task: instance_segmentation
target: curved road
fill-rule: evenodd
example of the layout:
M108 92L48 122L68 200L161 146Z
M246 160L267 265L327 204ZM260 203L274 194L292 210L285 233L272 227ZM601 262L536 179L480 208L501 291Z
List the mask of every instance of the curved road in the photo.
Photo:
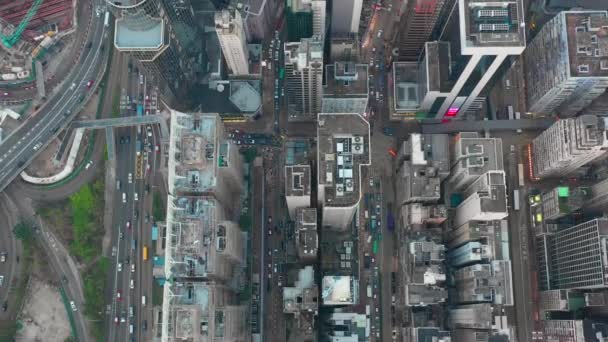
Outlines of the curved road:
M86 84L89 80L95 80L94 88L96 87L106 63L108 49L103 47L104 39L108 38L108 31L104 25L102 16L98 17L94 16L89 31L89 39L92 43L92 47L84 51L61 87L56 96L49 100L38 112L35 116L29 118L16 130L0 144L0 191L4 189L50 141L62 129L68 124L83 106L82 98L95 88L87 89ZM102 4L101 0L93 1L93 6Z

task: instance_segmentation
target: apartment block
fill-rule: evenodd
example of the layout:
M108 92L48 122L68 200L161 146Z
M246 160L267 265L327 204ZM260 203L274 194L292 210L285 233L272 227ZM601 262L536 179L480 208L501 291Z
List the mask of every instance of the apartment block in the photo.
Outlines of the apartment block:
M467 304L487 302L490 303L510 306L514 305L513 292L513 287L511 275L511 265L510 261L504 261L492 261L488 264L477 264L461 268L455 271L454 278L456 285L456 295L455 302L459 304Z
M171 110L171 134L169 148L168 169L169 173L168 182L168 193L174 196L179 193L188 193L214 196L225 206L232 206L236 203L240 203L240 196L244 189L243 162L242 156L233 142L228 139L222 122L217 114L201 113L183 113Z
M409 203L433 203L438 201L441 196L441 182L449 176L449 137L444 134L419 134L415 133L410 135L410 138L403 143L398 154L398 159L400 166L397 172L397 203L401 205Z
M563 177L573 173L579 168L603 156L608 148L608 139L605 132L608 127L608 119L591 115L583 115L576 118L568 118L557 121L532 141L532 164L534 176L538 178L557 177Z
M225 60L232 75L241 76L249 74L249 51L247 45L247 39L245 33L244 23L240 12L234 9L225 9L215 14L215 27Z
M309 165L290 165L285 167L285 194L288 210L291 218L295 220L296 218L296 210L299 208L308 208L311 204L311 171Z
M526 84L534 86L526 86L527 105L528 111L540 114L558 113L563 117L572 117L588 105L608 88L608 12L604 11L564 11L560 12L544 25L532 41L524 54Z
M284 47L285 79L285 94L287 102L288 116L288 121L314 121L318 113L321 112L323 96L323 45L318 35L311 38L302 39L298 42L285 43Z
M360 115L347 113L337 114L329 114L323 113L318 115L317 140L317 158L318 168L317 172L318 200L322 209L322 223L324 227L328 226L340 230L347 230L353 218L362 195L361 188L361 167L371 164L370 145L370 124Z
M369 95L368 74L368 64L356 64L352 62L336 62L325 66L325 83L323 88L322 109L322 113L357 113L363 115L367 112Z

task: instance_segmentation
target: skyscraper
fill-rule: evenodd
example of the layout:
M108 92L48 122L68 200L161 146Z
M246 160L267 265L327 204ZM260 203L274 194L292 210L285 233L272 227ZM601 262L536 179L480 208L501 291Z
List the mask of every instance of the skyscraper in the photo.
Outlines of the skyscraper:
M562 11L544 25L524 53L527 101L528 111L543 114L558 112L563 116L572 116L588 105L608 88L608 11Z
M289 43L285 43L285 89L287 101L288 113L288 120L293 121L308 121L315 120L317 115L321 110L323 91L323 47L322 43L316 35L313 38L303 39L299 42Z
M430 40L432 34L438 24L438 21L442 13L453 6L454 0L415 0L411 1L407 1L407 6L400 21L398 46L399 50L399 60L404 61L417 61L424 48L425 43Z
M393 69L392 81L394 89L389 99L394 116L422 119L450 119L476 113L482 106L485 100L484 90L498 69L509 56L521 54L525 47L525 29L523 0L511 0L498 3L480 0L459 0L449 12L449 19L440 36L438 41L426 43L424 54L419 63L413 62L396 62Z
M326 0L287 0L286 5L286 16L288 36L288 41L293 42L297 42L304 38L310 38L313 36L318 36L320 41L324 40L326 29Z
M215 27L223 54L230 70L233 75L247 75L249 72L249 55L242 17L239 11L232 9L225 9L215 13Z
M195 52L197 45L195 41L196 29L189 1L163 0L106 0L109 8L117 19L115 23L114 44L117 50L126 52L138 60L148 75L162 86L166 85L174 95L186 84L193 79L194 75L193 65Z
M532 141L532 164L534 176L540 178L565 176L572 173L582 166L597 159L605 154L608 147L608 139L607 135L608 119L598 117L594 115L583 115L579 117L559 120Z
M574 226L562 229L550 235L544 235L537 238L538 243L537 253L540 277L539 282L543 290L556 289L589 289L608 288L608 230L608 218L599 218Z
M335 35L342 35L352 33L358 33L363 1L364 0L333 0L332 4L331 23L331 33L332 37Z

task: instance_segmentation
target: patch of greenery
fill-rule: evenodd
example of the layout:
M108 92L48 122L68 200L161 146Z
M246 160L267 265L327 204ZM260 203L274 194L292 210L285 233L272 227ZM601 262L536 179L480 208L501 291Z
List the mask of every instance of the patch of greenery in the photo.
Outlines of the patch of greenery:
M244 231L250 231L251 229L252 220L250 215L248 214L250 213L244 213L240 215L239 222L239 227Z
M257 150L255 147L250 147L242 151L243 156L246 163L252 163L253 161L257 156L258 151Z
M104 309L104 290L106 282L106 276L110 267L110 262L108 258L104 257L101 257L83 273L85 305L85 313L88 319L97 323L93 325L93 334L97 340L102 339L104 333L103 329Z
M163 301L163 291L164 291L163 287L159 285L157 281L153 281L152 294L152 302L153 306L161 306Z
M102 219L95 214L104 212L104 181L98 180L91 185L88 184L84 186L77 192L70 196L69 201L70 210L72 221L73 239L70 245L71 252L78 258L86 262L90 261L100 253L100 238L103 232L102 225Z
M155 222L160 221L164 221L165 219L166 211L161 195L159 191L154 191L153 196L153 217Z

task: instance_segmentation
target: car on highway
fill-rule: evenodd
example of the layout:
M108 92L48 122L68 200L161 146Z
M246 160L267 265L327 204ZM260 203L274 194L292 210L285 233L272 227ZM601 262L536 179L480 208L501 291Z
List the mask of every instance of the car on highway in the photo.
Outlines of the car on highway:
M86 171L87 170L92 166L93 162L91 159L85 166Z
M94 80L89 80L86 84L87 89L90 89L92 86L94 82Z
M76 83L72 83L72 84L69 89L72 90L74 90L76 87Z
M118 301L122 301L122 297L121 290L117 290L116 294L116 298Z
M76 312L77 310L77 309L76 305L74 301L70 301L70 304L72 311Z

